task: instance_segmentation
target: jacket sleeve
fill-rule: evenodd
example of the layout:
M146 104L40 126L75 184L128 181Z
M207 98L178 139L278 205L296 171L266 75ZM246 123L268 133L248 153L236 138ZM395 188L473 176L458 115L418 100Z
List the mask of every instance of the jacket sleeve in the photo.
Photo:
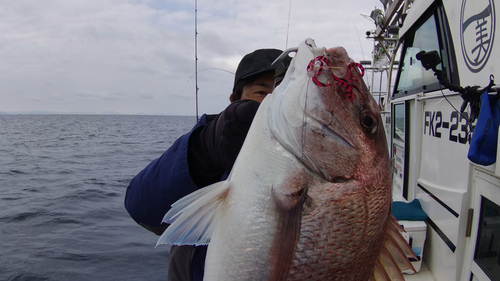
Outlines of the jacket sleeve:
M188 141L190 136L194 130L205 125L205 120L206 116L204 115L192 131L177 139L173 145L157 159L152 162L144 169L132 179L127 189L125 197L125 207L131 216L137 223L156 234L160 235L166 227L162 222L164 216L168 211L173 203L179 199L198 189L190 176L187 157Z
M188 156L190 172L195 184L201 187L211 184L221 179L224 175L228 175L240 151L252 122L260 103L252 100L240 100L232 103L211 122L206 125L194 131L189 141Z

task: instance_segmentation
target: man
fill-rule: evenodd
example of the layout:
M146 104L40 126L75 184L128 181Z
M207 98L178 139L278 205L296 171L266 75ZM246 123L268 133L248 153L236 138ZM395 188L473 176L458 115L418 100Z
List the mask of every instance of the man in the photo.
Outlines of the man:
M217 115L203 115L192 131L180 137L162 156L151 163L132 180L127 189L125 200L125 206L132 218L140 225L160 236L168 225L161 223L164 216L174 202L186 195L198 189L227 178L246 136L258 107L267 94L272 92L276 83L280 82L291 60L288 56L281 58L276 64L272 64L283 52L276 49L260 49L246 55L239 64L235 76L233 92L230 96L231 103L224 111ZM183 280L202 280L207 246L172 246L168 271L168 280L172 281Z

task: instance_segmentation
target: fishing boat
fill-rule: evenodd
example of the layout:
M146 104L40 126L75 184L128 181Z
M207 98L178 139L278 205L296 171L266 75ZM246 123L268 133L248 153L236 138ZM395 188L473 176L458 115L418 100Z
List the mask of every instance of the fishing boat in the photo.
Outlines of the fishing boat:
M479 99L483 92L489 92L489 97L495 96L497 88L494 83L495 76L500 80L500 41L495 38L500 29L496 19L499 4L492 0L381 0L385 9L376 9L370 14L375 23L375 30L367 33L370 40L375 40L374 64L382 58L386 60L385 66L371 66L387 79L387 89L384 94L374 93L379 101L385 125L389 148L393 158L393 202L417 202L428 218L411 222L421 227L413 234L421 236L409 241L422 244L412 247L421 260L416 274L406 276L407 280L500 280L500 162L479 164L469 159L474 152L474 133L482 134L478 137L493 143L496 151L488 156L499 159L497 125L494 118L486 119L486 131L479 131L485 120L475 118L488 107ZM492 108L498 107L494 100Z

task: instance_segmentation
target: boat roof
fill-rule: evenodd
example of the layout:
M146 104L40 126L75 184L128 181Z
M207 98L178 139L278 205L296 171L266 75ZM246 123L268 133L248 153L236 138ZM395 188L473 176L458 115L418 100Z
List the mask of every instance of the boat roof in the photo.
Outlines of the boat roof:
M421 16L435 1L436 0L417 0L419 1L414 1L409 11L399 32L399 38L403 38L405 34L415 23Z

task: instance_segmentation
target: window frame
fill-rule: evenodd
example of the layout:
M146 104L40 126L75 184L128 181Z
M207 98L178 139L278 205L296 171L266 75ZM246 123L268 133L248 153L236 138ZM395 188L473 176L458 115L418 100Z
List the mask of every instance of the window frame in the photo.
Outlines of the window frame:
M408 48L413 47L414 40L416 32L432 17L434 17L434 22L436 27L437 41L439 48L438 52L441 58L442 63L439 65L442 69L447 79L453 84L459 85L458 71L453 43L447 18L443 7L441 1L438 2L430 6L428 10L423 15L416 23L415 26L408 31L401 40L403 40L403 47L400 56L400 61L404 61L404 57ZM393 90L392 99L395 99L419 93L425 93L440 90L444 88L439 82L434 83L420 87L408 90L398 90L398 85L401 78L402 70L398 71Z

